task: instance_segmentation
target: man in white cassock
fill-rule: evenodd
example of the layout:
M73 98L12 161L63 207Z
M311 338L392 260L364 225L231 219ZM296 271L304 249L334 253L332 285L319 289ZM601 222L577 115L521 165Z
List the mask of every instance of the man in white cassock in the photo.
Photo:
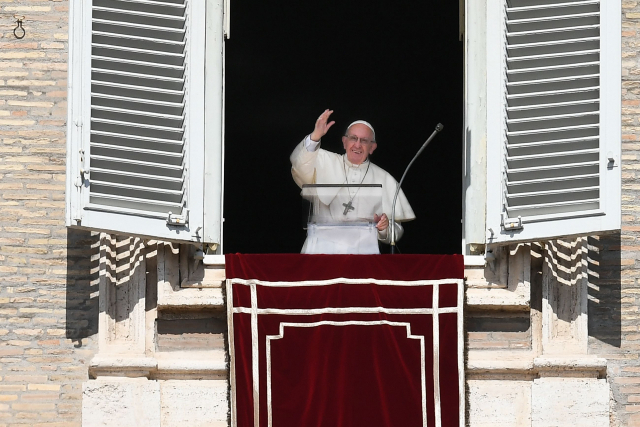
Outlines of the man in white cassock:
M290 157L292 165L292 176L297 185L301 187L305 184L333 184L337 187L327 189L317 189L318 193L314 199L319 206L314 206L315 212L327 222L336 225L349 223L365 217L372 226L368 228L343 226L308 227L306 240L301 252L308 254L365 254L380 253L377 241L389 244L391 240L390 219L393 200L398 182L387 172L369 161L369 157L377 147L374 129L369 123L359 120L349 125L342 139L345 155L340 155L320 148L320 140L336 122L329 120L332 110L325 110L317 119L314 130L296 147ZM404 193L400 190L395 209L395 241L399 240L403 233L403 228L400 223L414 219L415 215ZM371 189L362 187L363 184L382 184L381 197L371 197ZM353 185L354 187L340 187L340 185Z

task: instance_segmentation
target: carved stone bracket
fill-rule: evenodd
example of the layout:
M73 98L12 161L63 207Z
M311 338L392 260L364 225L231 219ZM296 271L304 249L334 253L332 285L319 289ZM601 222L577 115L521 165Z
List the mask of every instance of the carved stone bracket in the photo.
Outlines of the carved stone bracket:
M559 240L551 241L546 244L543 268L543 304L542 308L543 320L542 343L544 355L557 354L586 355L588 343L587 316L588 279L587 263L588 251L586 238L579 238L569 241Z
M157 250L158 262L157 266L158 278L158 309L187 309L210 308L222 308L224 304L222 285L225 279L224 272L224 257L216 258L223 264L213 265L203 263L201 259L195 258L193 253L194 249L189 245L178 245L173 243L159 242Z
M99 355L103 356L107 354L134 355L142 358L145 354L145 302L146 284L145 243L139 238L120 237L103 233L101 237L100 253L99 290Z
M493 248L493 260L482 266L465 266L465 272L467 287L466 295L468 306L475 309L528 310L530 306L530 300L531 250L530 245L524 244L513 245Z

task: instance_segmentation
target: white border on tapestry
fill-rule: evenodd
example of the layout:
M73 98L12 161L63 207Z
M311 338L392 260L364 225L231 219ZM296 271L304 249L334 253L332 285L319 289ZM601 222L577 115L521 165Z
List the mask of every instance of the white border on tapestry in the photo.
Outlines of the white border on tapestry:
M458 401L459 411L459 426L466 426L466 412L465 410L466 402L464 360L464 315L463 311L464 301L464 281L458 283L457 302L459 309L457 314L458 344L457 352L458 356L459 403Z
M252 345L252 369L254 416L254 427L260 427L259 410L259 358L258 335L257 304L257 293L256 284L251 284L251 323Z
M309 286L327 286L337 284L373 284L385 286L422 286L448 284L459 284L464 283L464 279L449 279L427 280L405 281L394 280L364 279L338 278L325 280L309 281L286 282L282 281L266 281L255 279L244 279L234 278L229 280L234 284L249 285L258 285L272 287L288 287Z
M434 391L434 403L435 423L436 427L441 427L441 412L439 365L439 336L440 338L439 329L439 313L438 309L439 301L439 285L434 285L432 294L433 302L432 300L433 313L432 317L433 337L432 336L433 344L433 369Z
M271 308L257 309L256 311L258 315L311 315L334 314L375 314L379 313L390 314L407 314L416 315L423 314L432 315L437 311L432 308L426 309L417 308L411 309L383 308L385 307L331 307L316 309L275 309ZM437 313L456 313L460 310L456 307L446 307L438 309ZM234 313L250 314L254 311L250 308L241 307L232 309Z
M383 320L377 321L324 321L308 323L294 323L282 322L279 326L279 335L270 335L266 336L266 352L267 374L267 399L268 421L268 427L272 427L272 410L271 377L271 341L284 338L284 327L295 327L308 328L326 325L335 326L351 326L355 325L370 326L384 325L393 326L398 326L406 328L407 338L419 340L421 353L421 388L422 396L421 403L422 409L423 427L427 427L426 387L425 348L425 340L423 335L411 335L411 323L403 322L394 322Z

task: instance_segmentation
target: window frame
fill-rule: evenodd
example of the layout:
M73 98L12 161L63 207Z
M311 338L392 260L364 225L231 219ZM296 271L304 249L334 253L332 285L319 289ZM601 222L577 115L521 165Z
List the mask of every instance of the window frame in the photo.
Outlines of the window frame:
M114 233L173 241L203 242L220 244L222 237L223 130L224 42L224 23L226 18L223 1L188 0L187 31L188 45L185 81L189 83L187 88L185 137L188 141L185 157L186 174L185 191L188 197L189 221L185 227L168 226L167 218L144 216L138 212L127 214L89 208L91 100L92 1L71 0L69 7L69 54L67 147L66 226Z

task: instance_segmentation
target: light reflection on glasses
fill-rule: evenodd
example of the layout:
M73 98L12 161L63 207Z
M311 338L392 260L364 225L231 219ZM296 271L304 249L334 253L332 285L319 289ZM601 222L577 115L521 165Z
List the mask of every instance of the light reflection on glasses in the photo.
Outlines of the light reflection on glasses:
M366 138L359 137L355 135L346 135L347 138L350 142L355 143L359 140L360 140L361 144L366 145L373 143L374 141L371 140Z

